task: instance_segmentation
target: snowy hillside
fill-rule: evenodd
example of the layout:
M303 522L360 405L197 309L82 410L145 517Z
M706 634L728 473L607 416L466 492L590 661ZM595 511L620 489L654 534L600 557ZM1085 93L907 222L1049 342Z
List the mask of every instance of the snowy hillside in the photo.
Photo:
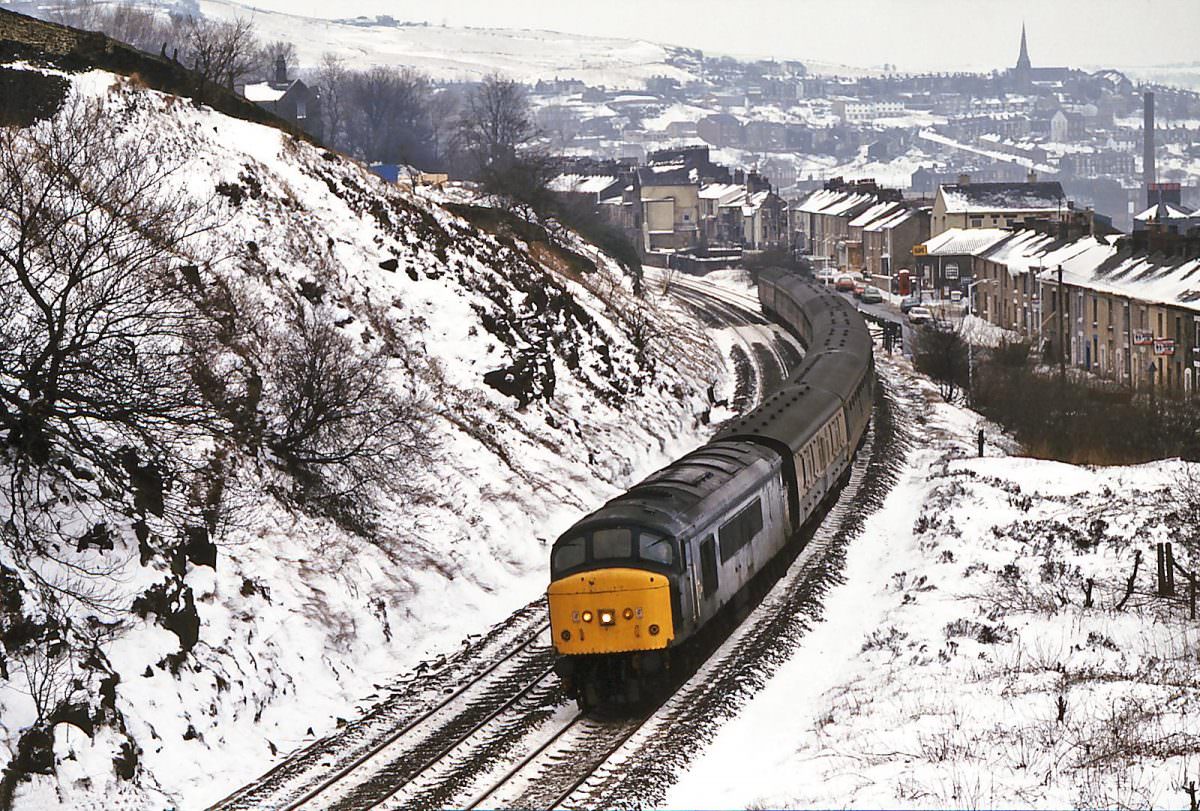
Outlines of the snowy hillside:
M651 77L666 76L684 83L699 78L689 69L671 63L683 50L639 40L604 38L544 31L405 25L355 24L270 10L226 0L200 0L201 13L215 19L250 18L263 41L284 40L295 44L301 66L315 67L328 51L344 57L348 64L360 68L373 65L413 67L439 80L477 80L496 72L522 82L571 78L615 88L640 87Z
M450 211L436 192L391 187L353 163L272 129L232 119L99 71L70 77L69 111L96 103L119 142L151 144L155 162L173 166L169 183L152 194L176 194L198 206L203 221L178 262L197 306L216 321L208 384L239 409L260 402L244 427L250 436L268 436L287 415L255 392L280 372L263 363L271 348L311 319L335 325L332 339L384 361L390 386L409 397L434 464L387 471L385 487L363 486L346 513L319 514L293 497L297 483L270 451L201 435L179 451L197 464L221 467L220 522L214 521L215 565L201 554L164 558L152 553L170 528L141 511L155 533L144 539L122 514L104 514L110 545L64 547L57 561L0 547L7 611L34 618L54 603L71 642L103 620L93 653L70 688L81 722L54 725L53 773L17 785L16 808L204 807L245 782L304 742L327 732L378 684L482 630L538 596L545 584L548 543L582 513L705 437L710 383L719 394L729 386L722 363L692 318L653 294L638 300L620 267L567 234L556 241L511 229L500 216L486 233ZM54 646L39 659L10 660L0 692L0 743L13 759L23 732L43 713L32 683L47 661L63 661ZM97 618L85 605L63 608L31 584L56 566L112 574L102 583L111 613Z

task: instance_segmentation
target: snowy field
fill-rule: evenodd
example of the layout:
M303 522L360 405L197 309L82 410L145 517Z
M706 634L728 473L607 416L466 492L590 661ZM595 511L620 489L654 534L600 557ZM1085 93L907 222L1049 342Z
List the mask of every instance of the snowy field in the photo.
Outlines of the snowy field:
M630 39L603 38L543 31L431 26L400 26L356 25L294 14L290 4L277 4L278 10L219 0L199 0L200 11L213 19L249 18L263 41L284 40L295 44L302 68L317 67L325 53L336 53L358 69L376 65L414 67L439 80L474 81L496 72L522 82L533 83L540 79L572 78L612 88L643 88L646 79L665 75L683 84L696 78L685 70L666 64L673 50L668 46ZM337 16L353 16L343 9Z
M1013 456L1013 444L967 409L944 404L904 361L880 360L886 377L896 383L900 421L907 424L912 449L898 485L849 549L844 584L827 595L824 621L807 634L796 653L690 766L667 796L670 808L906 807L917 808L1045 808L1188 807L1181 784L1200 778L1197 630L1184 605L1147 596L1154 588L1153 542L1188 539L1193 529L1175 515L1185 465L1177 460L1124 468L1083 468ZM1119 611L1138 549L1143 556L1133 594ZM986 456L974 457L977 429L987 432Z

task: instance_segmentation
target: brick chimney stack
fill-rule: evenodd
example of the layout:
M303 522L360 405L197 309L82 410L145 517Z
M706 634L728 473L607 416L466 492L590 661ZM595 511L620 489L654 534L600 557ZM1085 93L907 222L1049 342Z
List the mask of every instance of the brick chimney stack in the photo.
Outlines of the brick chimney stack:
M1143 179L1147 208L1153 204L1151 185L1156 182L1155 159L1155 139L1154 96L1153 92L1145 92L1144 97L1144 141L1143 164Z

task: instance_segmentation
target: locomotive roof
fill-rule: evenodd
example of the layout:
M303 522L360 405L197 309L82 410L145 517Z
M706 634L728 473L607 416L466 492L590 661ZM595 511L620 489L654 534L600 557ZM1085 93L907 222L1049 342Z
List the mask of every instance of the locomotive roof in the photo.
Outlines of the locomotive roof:
M773 472L779 457L772 452L759 446L714 441L658 471L577 523L564 533L564 537L604 526L633 525L656 528L676 538L702 516L711 514L726 490L742 495L748 488L743 479L763 478Z

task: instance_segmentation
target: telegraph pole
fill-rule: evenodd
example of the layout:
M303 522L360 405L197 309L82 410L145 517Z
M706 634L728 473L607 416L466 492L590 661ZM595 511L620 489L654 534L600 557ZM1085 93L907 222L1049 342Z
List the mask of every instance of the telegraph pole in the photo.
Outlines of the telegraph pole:
M1059 353L1060 382L1065 384L1065 357L1066 353L1065 332L1065 321L1068 311L1068 300L1063 287L1063 268L1060 263L1057 268L1057 279L1059 300L1059 336L1060 340Z

